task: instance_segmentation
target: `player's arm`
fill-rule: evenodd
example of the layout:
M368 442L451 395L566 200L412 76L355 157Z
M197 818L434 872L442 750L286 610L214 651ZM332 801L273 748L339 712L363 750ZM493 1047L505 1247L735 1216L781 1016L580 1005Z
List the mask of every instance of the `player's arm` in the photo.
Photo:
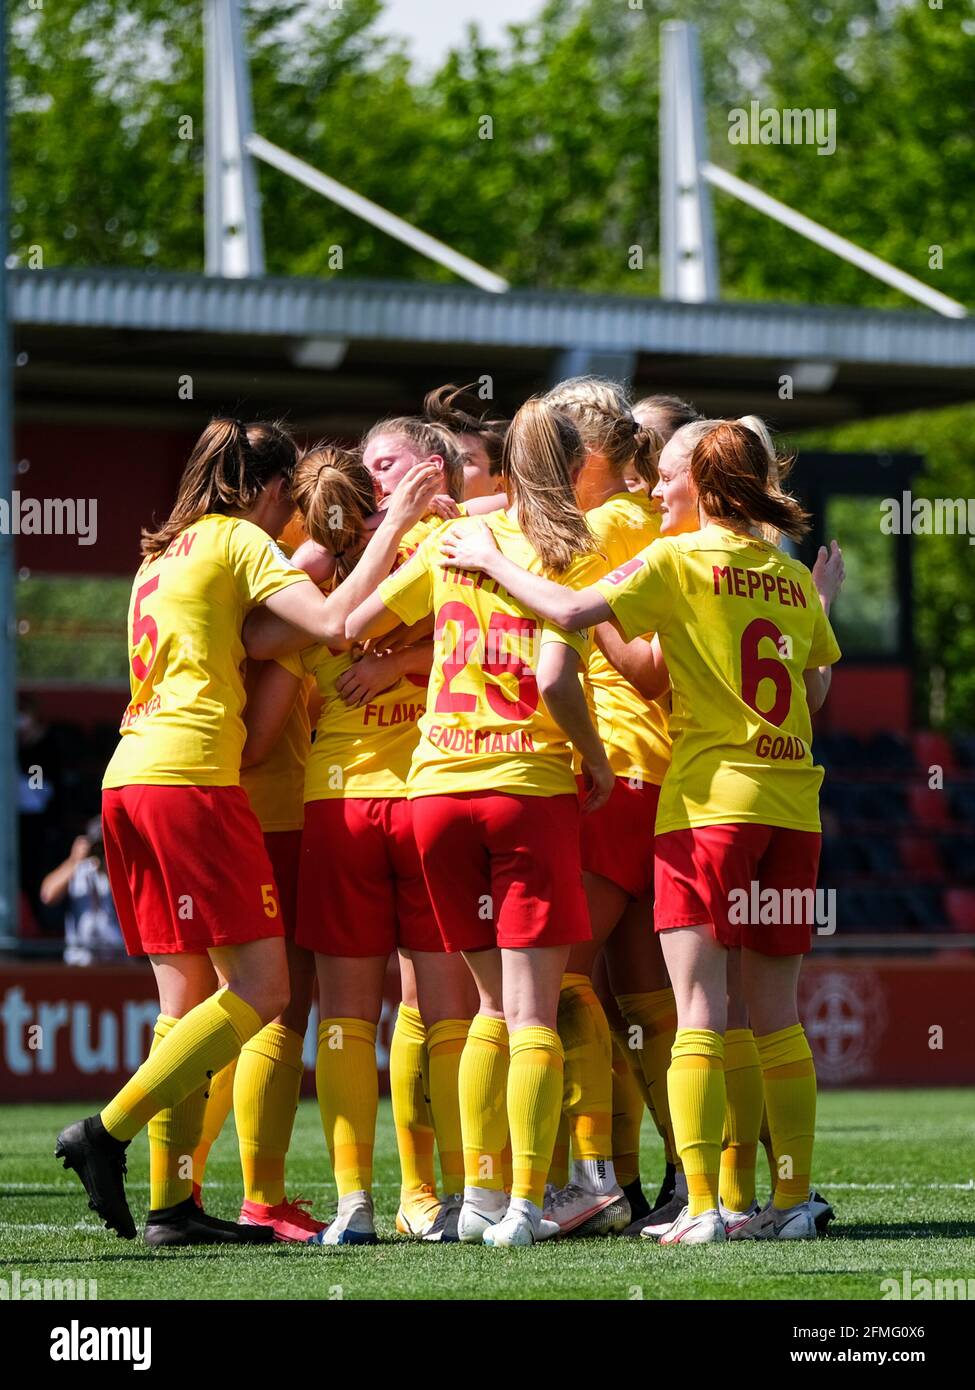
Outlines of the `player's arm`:
M366 653L343 672L336 682L337 693L348 706L358 706L370 701L376 695L389 689L405 676L412 674L428 676L432 665L434 643L430 640L413 646Z
M394 566L402 537L425 511L429 499L441 476L439 467L427 463L415 465L404 477L355 568L345 581L325 598L313 584L294 583L269 597L264 604L270 616L282 621L274 624L258 609L244 623L243 638L248 656L265 659L287 654L313 642L324 643L334 650L346 650L352 643L346 638L345 627L347 616L370 594Z
M599 648L610 663L637 691L648 702L659 698L669 688L669 674L657 637L650 639L638 638L630 642L624 641L614 623L601 623L594 629L594 637Z
M244 713L244 718L247 734L241 760L242 768L252 766L265 760L279 739L292 712L302 684L302 679L273 660L262 664L249 691Z
M813 583L821 602L824 614L828 617L832 603L839 594L845 579L845 567L842 551L835 538L828 549L824 546L820 547L812 572ZM825 665L807 669L803 675L809 709L811 715L821 709L827 697L831 684L831 666Z
M496 580L517 600L547 620L566 631L576 631L613 618L610 607L595 587L573 589L529 572L506 557L497 546L493 533L483 522L474 526L448 531L441 539L441 566L479 571Z
M591 812L606 804L615 784L615 779L603 745L594 726L586 697L579 679L581 661L577 652L562 642L551 641L542 644L536 674L539 692L549 712L578 751L583 761L583 774L588 790L583 810Z
M810 714L816 713L825 703L831 684L831 666L807 669L803 674L807 700Z

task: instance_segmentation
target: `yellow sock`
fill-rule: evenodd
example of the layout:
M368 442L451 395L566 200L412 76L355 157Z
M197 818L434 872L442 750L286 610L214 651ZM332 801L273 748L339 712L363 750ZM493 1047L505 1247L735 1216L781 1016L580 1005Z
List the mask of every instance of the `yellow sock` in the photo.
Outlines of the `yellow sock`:
M624 1187L638 1179L640 1172L640 1135L644 1110L644 1097L617 1034L612 1034L612 1155L618 1183Z
M374 1023L354 1018L329 1018L321 1022L318 1032L316 1084L322 1123L340 1198L352 1192L371 1190L373 1154L378 1104L378 1075L375 1046L377 1029Z
M758 1138L764 1101L764 1092L758 1050L751 1029L736 1029L725 1032L725 1050L726 1112L720 1172L720 1197L725 1206L734 1211L747 1211L755 1200L756 1160Z
M520 1028L510 1036L510 1062L507 1090L507 1105L513 1153L512 1199L527 1199L541 1207L555 1139L560 1120L563 1083L563 1060L562 1045L557 1033L545 1027L530 1026Z
M670 987L656 991L615 995L622 1016L631 1029L639 1027L643 1045L629 1050L642 1071L650 1100L651 1114L664 1143L666 1162L680 1166L680 1159L675 1142L670 1110L667 1077L677 1025L676 1005L673 991Z
M400 1003L390 1047L389 1072L393 1117L400 1163L402 1192L415 1191L425 1187L433 1191L436 1186L433 1155L434 1131L429 1101L429 1081L427 1067L426 1030L418 1010Z
M189 1094L175 1105L158 1111L148 1124L150 1171L150 1208L155 1211L176 1205L193 1195L193 1153L201 1133L206 1102L206 1085ZM155 1025L150 1057L155 1052L179 1021L175 1018L159 1014Z
M242 1049L236 1071L233 1100L246 1200L271 1206L279 1205L285 1198L285 1163L292 1135L303 1071L302 1056L303 1039L300 1034L280 1024L271 1023L260 1030Z
M427 1048L429 1060L430 1106L433 1117L440 1160L443 1193L447 1195L464 1192L465 1162L461 1123L458 1074L471 1020L447 1019L433 1024L427 1031Z
M567 1114L574 1158L580 1160L609 1159L612 1147L612 1051L608 1021L587 975L568 973L563 976L558 1005L557 1025L564 1052L563 1112Z
M763 1082L763 1109L759 1137L761 1143L765 1151L770 1177L770 1191L773 1196L778 1177L777 1167L768 1124L767 1107L764 1102L764 1080Z
M798 1024L756 1039L762 1067L769 1126L777 1165L777 1175L773 1200L775 1208L782 1210L790 1208L808 1200L811 1183L811 1162L815 1131L816 1107L816 1079L813 1058L802 1025Z
M725 1113L724 1040L721 1034L706 1029L677 1029L668 1076L669 1103L677 1147L687 1179L690 1216L696 1216L718 1206L718 1191L721 1145Z
M202 1190L209 1153L222 1130L233 1104L233 1083L237 1065L236 1060L221 1069L210 1081L207 1089L201 1136L193 1155L193 1183Z
M191 1092L202 1087L217 1073L237 1057L243 1044L261 1028L261 1018L246 1001L225 987L187 1013L173 1028L132 1077L101 1113L101 1119L107 1131L122 1142L132 1139L160 1109L176 1104Z
M506 1105L505 1108L505 1130L506 1136L504 1145L501 1152L501 1159L504 1191L510 1195L513 1181L513 1159L511 1143L507 1120Z
M559 1189L566 1186L568 1182L569 1154L570 1150L570 1135L569 1120L563 1111L560 1115L547 1181Z
M508 1031L504 1020L478 1014L470 1023L466 1043L460 1059L458 1084L466 1185L501 1191L505 1187L504 1152L508 1137L506 1095L509 1066Z

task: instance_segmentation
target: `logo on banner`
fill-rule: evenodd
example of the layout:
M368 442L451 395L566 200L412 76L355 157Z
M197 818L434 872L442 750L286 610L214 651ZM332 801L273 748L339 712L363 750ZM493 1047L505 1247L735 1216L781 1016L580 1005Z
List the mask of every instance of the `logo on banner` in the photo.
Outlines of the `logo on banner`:
M869 1076L874 1071L874 1056L883 1041L886 1009L880 984L873 974L834 971L809 976L804 990L800 981L800 1013L815 1061L817 1074L825 1083L840 1084Z

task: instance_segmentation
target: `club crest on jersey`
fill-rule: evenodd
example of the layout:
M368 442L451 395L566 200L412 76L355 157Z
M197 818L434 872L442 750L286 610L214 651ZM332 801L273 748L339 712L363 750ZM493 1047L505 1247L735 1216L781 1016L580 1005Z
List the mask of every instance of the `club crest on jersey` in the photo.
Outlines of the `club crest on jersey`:
M606 576L605 582L615 585L620 584L644 565L644 559L638 556L629 560Z

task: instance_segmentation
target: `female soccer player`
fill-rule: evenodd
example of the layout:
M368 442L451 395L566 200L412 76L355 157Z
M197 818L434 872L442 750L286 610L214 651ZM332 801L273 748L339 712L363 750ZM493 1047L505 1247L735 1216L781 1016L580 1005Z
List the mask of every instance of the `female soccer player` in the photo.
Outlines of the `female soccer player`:
M426 706L408 780L417 841L437 920L448 951L462 951L479 988L480 1010L471 1027L461 1065L461 1105L467 1174L459 1237L499 1246L531 1244L541 1233L541 1203L561 1107L563 1054L555 1026L561 977L571 944L590 937L577 848L579 811L567 739L580 751L592 811L609 798L613 774L592 723L578 676L587 654L587 640L540 623L500 587L438 566L439 542L433 537L349 618L348 635L360 641L435 614L435 650ZM531 400L517 414L505 441L504 478L512 509L492 515L487 524L501 547L535 571L560 574L571 584L590 573L595 542L573 497L572 482L584 462L584 447L572 422L540 400ZM500 1157L509 1122L514 1172L510 1206L506 1203Z
M457 1075L458 1060L469 1025L469 981L461 963L449 960L443 949L417 853L405 789L432 652L430 642L388 653L384 686L364 703L342 701L337 692L339 678L353 666L353 654L321 645L303 649L298 660L284 657L265 671L248 717L249 737L244 757L257 761L276 744L305 672L315 676L323 705L305 778L305 812L299 884L298 945L316 953L321 1005L317 1074L319 1102L339 1193L339 1217L322 1237L323 1244L376 1243L372 1196L372 1163L378 1095L375 1043L388 956L398 946L408 951L429 1051L430 1101L438 1137L453 1133L458 1166L462 1163ZM292 489L311 539L334 554L339 579L353 572L369 535L366 523L374 511L373 481L360 461L341 450L320 447L300 460ZM460 1202L446 1202L444 1219L422 1222L425 1238L453 1239ZM245 635L251 653L274 654L260 645L259 623L251 622ZM441 1144L446 1183L451 1171L449 1141ZM399 1213L404 1222L418 1213ZM408 677L422 675L420 687Z
M617 780L608 804L582 821L581 853L593 939L572 946L559 998L558 1027L565 1051L565 1103L574 1160L570 1182L547 1193L546 1213L564 1232L603 1233L622 1230L631 1219L630 1203L617 1183L612 1154L613 1077L611 1031L591 981L596 958L612 932L627 919L629 928L614 959L617 989L627 1009L627 1021L638 1025L647 1055L645 1064L659 1093L664 1092L666 1063L656 1037L674 1009L660 950L651 930L652 838L659 787L671 758L666 713L658 703L644 699L597 647L589 658L587 676L599 733ZM660 519L647 494L656 481L655 436L637 424L621 386L604 378L580 377L561 382L544 397L546 403L570 416L586 447L586 460L575 491L598 546L603 575L618 567L657 538ZM623 477L629 467L641 475L647 492L628 491ZM604 636L622 646L612 628Z
M492 417L478 409L479 405L473 386L457 387L451 383L436 388L425 396L423 411L425 418L435 425L450 431L456 437L461 452L463 471L463 498L465 502L484 497L493 497L504 490L501 469L504 437L508 427L507 420Z
M766 450L757 435L737 421L704 421L681 428L664 449L660 461L661 539L595 586L576 592L521 570L496 549L488 529L476 524L443 541L445 567L480 570L547 619L570 631L611 619L627 639L655 629L668 666L673 694L674 759L663 785L656 826L655 919L678 1002L678 1027L669 1075L669 1106L688 1181L689 1205L661 1240L666 1243L704 1243L727 1238L718 1208L718 1169L725 1112L724 1041L727 1012L727 951L741 946L743 992L759 1050L775 1153L789 1156L791 1176L777 1185L772 1205L735 1233L760 1238L809 1238L816 1234L809 1200L816 1090L812 1056L797 1014L796 987L802 956L810 947L809 903L814 894L820 846L818 795L823 770L812 763L810 714L822 705L839 650L808 570L760 537L763 524L799 539L809 523L799 504L770 479ZM754 892L771 894L771 910L755 921ZM840 576L843 560L836 545L826 562ZM805 905L799 923L789 914L796 901Z
M281 733L268 757L257 766L248 765L246 743L240 781L260 826L277 887L285 936L290 998L286 1010L245 1044L239 1060L211 1079L200 1139L193 1156L194 1195L200 1197L210 1150L233 1105L244 1181L244 1197L240 1217L242 1224L271 1226L278 1240L305 1242L325 1225L311 1217L302 1198L289 1199L285 1195L285 1170L303 1074L302 1052L315 977L314 955L295 945L298 873L303 815L304 770L311 744L306 680L287 715ZM245 682L247 725L263 663L248 661ZM284 554L291 556L291 548L279 541Z
M192 1153L199 1138L206 1082L238 1056L242 1046L289 1003L279 898L259 827L238 782L244 734L241 628L250 609L263 604L315 640L344 644L345 602L368 593L392 562L400 537L437 483L434 469L417 469L405 493L417 506L387 516L370 544L370 561L343 594L324 599L305 574L289 565L273 541L294 508L289 488L297 459L295 441L279 426L217 418L209 424L190 456L171 516L162 527L143 534L144 560L135 578L129 612L132 699L123 717L120 742L104 778L103 819L107 866L128 951L149 956L159 988L161 1015L151 1056L101 1113L70 1125L58 1137L55 1154L78 1173L95 1211L125 1239L136 1235L124 1192L125 1149L135 1134L156 1116L156 1139L166 1158L159 1184L169 1200L151 1211L146 1238L158 1245L191 1241L274 1239L272 1230L217 1222L198 1212L179 1156ZM213 994L214 968L222 986Z

